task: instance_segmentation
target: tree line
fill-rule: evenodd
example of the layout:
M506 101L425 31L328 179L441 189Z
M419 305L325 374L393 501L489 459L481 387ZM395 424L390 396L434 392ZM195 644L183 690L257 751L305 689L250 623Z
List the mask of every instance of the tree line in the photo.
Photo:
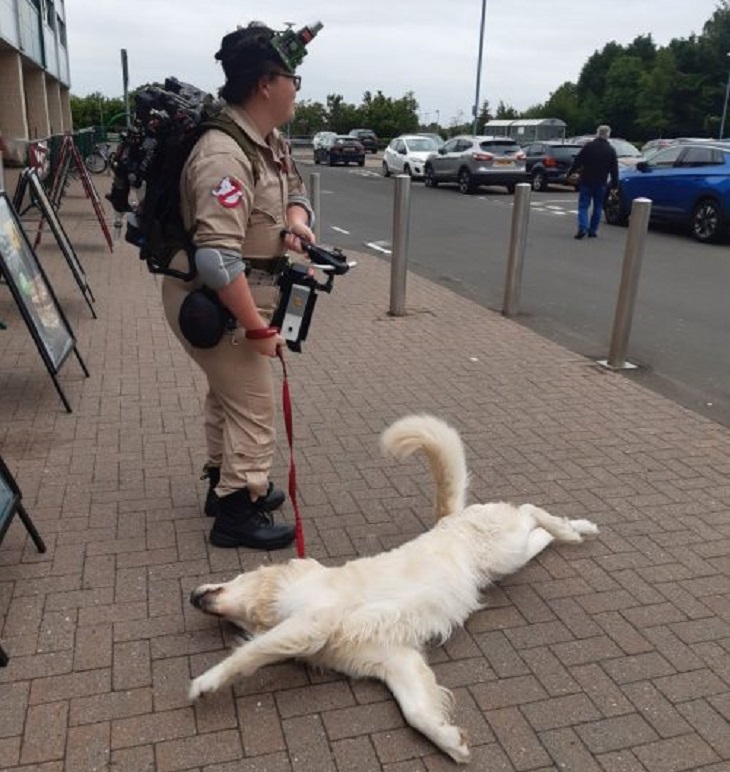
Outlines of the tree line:
M569 134L592 133L600 122L611 125L614 134L638 142L661 136L718 136L724 110L730 65L730 0L718 0L718 6L700 34L673 40L665 47L657 47L650 34L638 36L627 46L611 41L587 60L576 83L564 82L543 103L534 105L522 112L515 110L508 102L500 101L494 112L486 100L479 109L478 126L493 118L560 118L566 122ZM345 134L353 127L371 127L381 139L416 131L437 131L445 136L471 132L472 121L461 121L461 114L447 126L422 122L419 117L419 106L413 91L395 100L379 91L365 91L360 105L347 103L341 94L328 94L325 103L306 100L298 103L295 117L286 130L292 136L309 136L323 129ZM124 125L124 103L122 98L109 99L97 92L85 97L70 96L74 127L100 126L118 129Z

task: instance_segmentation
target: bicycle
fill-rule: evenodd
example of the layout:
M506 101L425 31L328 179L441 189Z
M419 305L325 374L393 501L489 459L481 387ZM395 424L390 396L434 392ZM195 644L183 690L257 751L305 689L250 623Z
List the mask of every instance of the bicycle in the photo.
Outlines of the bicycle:
M100 174L104 172L109 168L113 169L116 155L112 148L112 143L108 142L100 142L95 145L91 153L84 158L84 164L88 171L94 174Z

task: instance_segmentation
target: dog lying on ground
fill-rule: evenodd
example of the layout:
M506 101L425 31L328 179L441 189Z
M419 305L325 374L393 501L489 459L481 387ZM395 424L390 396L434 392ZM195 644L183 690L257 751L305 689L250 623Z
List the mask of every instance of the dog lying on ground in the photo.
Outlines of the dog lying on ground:
M232 622L253 636L224 660L193 680L188 694L192 700L220 689L240 677L250 676L262 667L291 657L356 678L368 677L383 680L395 697L407 722L426 736L457 763L469 762L466 732L451 722L452 694L438 683L423 654L423 646L433 639L443 641L475 611L482 607L481 591L498 578L516 572L553 541L581 542L584 535L598 533L596 525L585 519L571 520L556 517L535 506L494 503L465 506L468 477L463 445L457 432L438 418L417 414L397 421L384 432L381 441L384 450L401 460L419 450L425 454L436 484L435 508L437 521L433 529L389 552L353 560L339 567L326 567L313 559L294 559L284 564L267 566L242 574L228 583L202 585L191 593L190 601L194 607Z

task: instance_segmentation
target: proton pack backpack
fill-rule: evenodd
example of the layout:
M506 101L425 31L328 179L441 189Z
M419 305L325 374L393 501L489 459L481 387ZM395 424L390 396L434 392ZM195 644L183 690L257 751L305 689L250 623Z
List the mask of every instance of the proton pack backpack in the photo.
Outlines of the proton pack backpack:
M252 164L255 184L259 177L259 165L252 139L230 118L221 112L222 104L194 86L170 77L165 80L163 87L149 86L138 92L131 128L123 134L116 158L111 192L106 196L119 216L128 213L125 240L140 248L139 255L152 273L171 275L189 282L195 276L194 247L183 223L180 210L180 178L184 164L196 142L205 131L212 129L223 131L236 141ZM185 273L170 267L170 261L181 249L187 252L189 271ZM137 203L131 203L129 199L132 189L140 189L144 184L144 197Z

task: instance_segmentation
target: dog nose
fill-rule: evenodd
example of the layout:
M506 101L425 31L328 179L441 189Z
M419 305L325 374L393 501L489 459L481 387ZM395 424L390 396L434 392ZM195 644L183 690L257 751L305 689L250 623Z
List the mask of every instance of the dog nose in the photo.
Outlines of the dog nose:
M197 587L196 589L192 590L189 597L189 601L191 605L198 609L203 610L203 599L206 592Z

